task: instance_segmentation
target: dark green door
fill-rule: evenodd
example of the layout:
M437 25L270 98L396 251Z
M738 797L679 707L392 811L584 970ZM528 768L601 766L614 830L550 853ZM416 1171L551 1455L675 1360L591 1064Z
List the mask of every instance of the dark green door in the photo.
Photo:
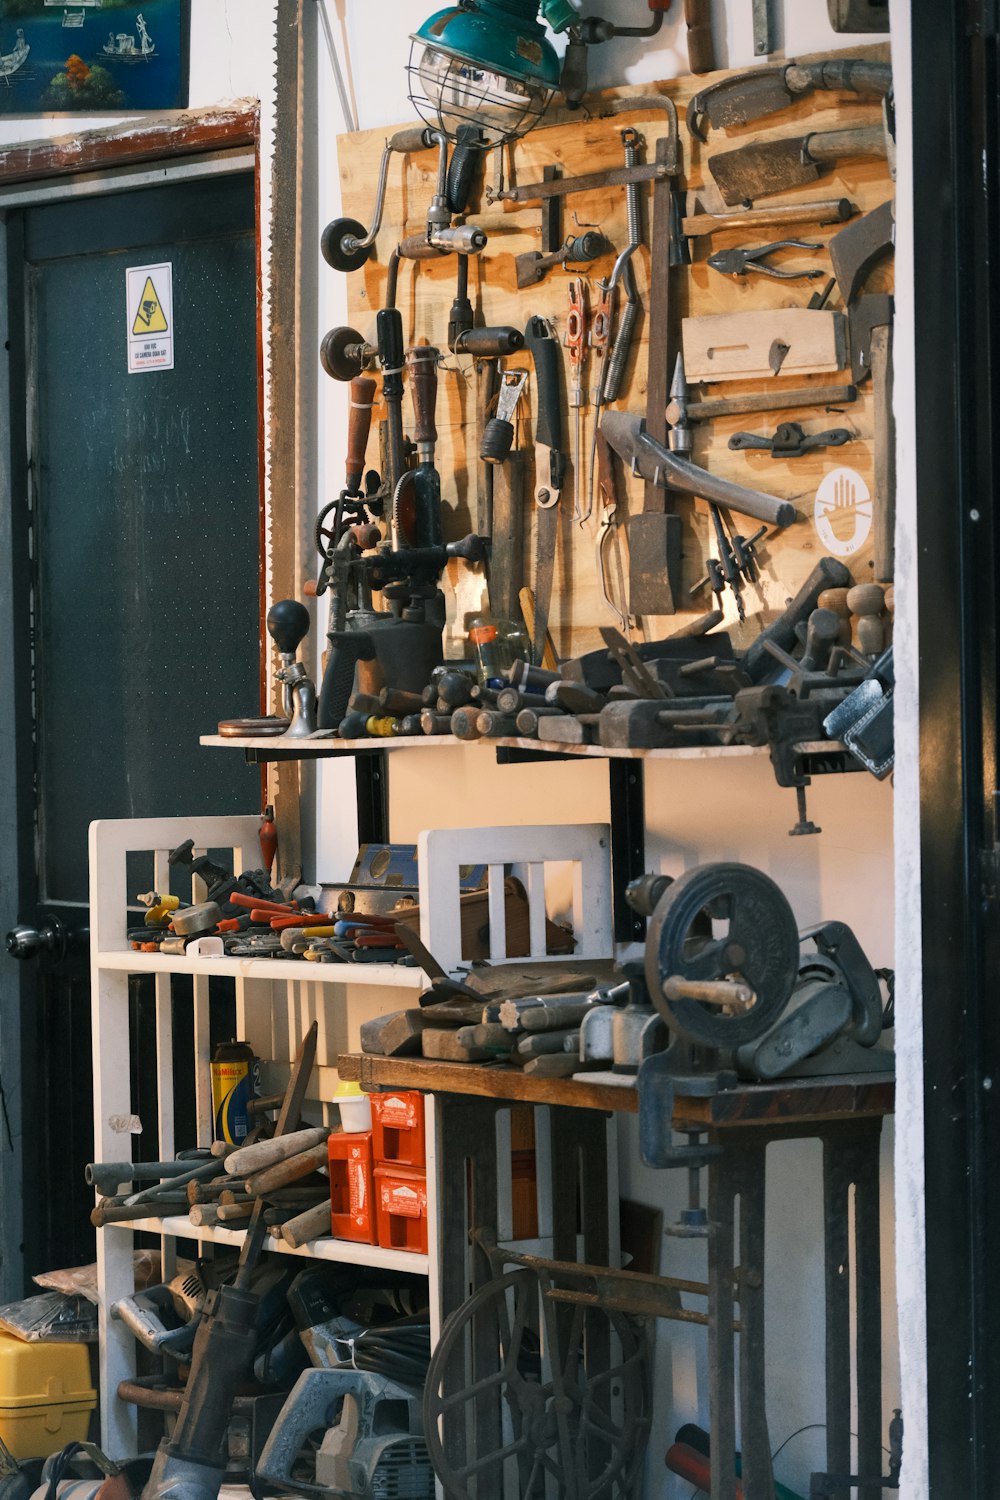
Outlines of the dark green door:
M51 1185L38 1214L25 1215L26 1271L90 1257L89 1194L81 1178L92 1140L89 1004L86 963L88 825L92 819L256 811L260 777L233 755L199 749L198 738L227 713L256 711L259 699L259 591L258 386L254 185L252 174L244 173L34 207L7 216L11 429L11 688L17 704L8 729L17 776L18 878L0 890L7 922L54 914L81 938L62 961L6 966L0 1005L17 1004L22 1020L22 1168ZM169 265L172 298L159 281L173 341L174 368L129 373L126 336L136 314L125 296L129 268ZM14 1062L2 1058L9 1091Z

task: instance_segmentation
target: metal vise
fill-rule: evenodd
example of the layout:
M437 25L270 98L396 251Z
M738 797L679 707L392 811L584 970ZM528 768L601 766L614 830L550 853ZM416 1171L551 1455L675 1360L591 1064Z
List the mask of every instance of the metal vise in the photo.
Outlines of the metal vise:
M644 1060L668 1046L669 1033L665 1022L650 1002L641 962L625 964L626 981L607 989L596 991L591 998L596 1002L583 1018L580 1029L580 1055L583 1060L610 1061L613 1072L636 1073Z

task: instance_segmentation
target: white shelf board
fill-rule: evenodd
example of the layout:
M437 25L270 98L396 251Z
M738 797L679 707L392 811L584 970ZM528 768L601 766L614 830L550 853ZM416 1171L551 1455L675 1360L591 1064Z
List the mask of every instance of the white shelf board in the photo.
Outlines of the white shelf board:
M414 990L427 989L429 981L422 968L386 963L320 963L303 960L238 957L191 957L125 950L99 952L93 956L96 969L138 973L145 972L216 976L234 979L260 979Z
M462 740L446 734L392 738L369 737L350 740L327 738L287 740L284 736L235 738L212 735L201 736L199 742L203 746L221 748L289 751L299 748L312 754L343 754L347 752L417 749L444 749L486 747L508 747L553 754L595 758L611 758L689 760L742 757L768 754L768 746L684 746L654 749L617 749L596 745L578 745L520 737L484 737L474 740ZM837 742L824 742L824 749L841 749Z
M267 1251L313 1259L361 1265L427 1276L429 1269L429 1257L423 1254L383 1248L362 1243L322 1237L294 1250L283 1240L267 1235L263 1247ZM208 1241L241 1247L245 1236L245 1229L228 1229L223 1226L194 1226L185 1214L160 1218L155 1217L106 1226L105 1230L125 1229L132 1233L140 1231L199 1241Z

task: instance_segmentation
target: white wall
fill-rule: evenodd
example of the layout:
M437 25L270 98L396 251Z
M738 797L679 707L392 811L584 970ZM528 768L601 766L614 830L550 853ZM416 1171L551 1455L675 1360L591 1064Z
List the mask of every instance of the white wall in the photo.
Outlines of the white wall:
M892 965L894 915L892 789L861 775L817 781L810 792L810 814L824 828L820 837L789 839L795 796L776 787L766 758L647 765L648 864L672 873L710 859L739 859L761 867L783 886L802 926L824 917L849 921L875 965ZM824 1421L821 1228L818 1146L786 1144L771 1148L768 1204L771 1232L767 1269L769 1358L768 1409L773 1448L800 1427ZM422 827L592 820L607 817L607 773L601 764L498 767L480 750L455 747L391 757L392 837L413 841ZM391 8L357 0L326 1L342 61L349 62L360 127L391 126L412 118L404 83L409 34L433 8L426 0L394 0ZM690 1494L690 1487L666 1475L661 1458L679 1423L696 1418L707 1424L704 1335L674 1324L659 1337L655 1381L656 1408L645 1492L648 1500L670 1500ZM687 71L684 29L674 6L656 40L620 39L592 52L594 86L657 80ZM893 1258L892 1121L883 1133L884 1420L900 1402ZM318 39L320 225L340 213L335 135L345 129L322 37ZM824 0L790 0L771 9L782 12L786 55L869 43L873 38L837 36L829 28ZM335 492L341 469L346 392L318 375L318 500ZM634 1129L623 1131L622 1190L663 1206L667 1222L675 1218L687 1188L678 1174L653 1173L639 1165ZM345 826L350 769L327 766L321 771L321 845L324 876L343 875L330 829ZM714 25L721 64L752 65L750 6L714 0ZM805 1495L810 1469L824 1467L823 1431L811 1429L793 1440L777 1461L777 1476ZM346 321L345 282L319 263L315 308L321 330ZM704 1246L666 1239L663 1268L683 1276L704 1275ZM606 0L591 8L620 23L643 24L647 13L639 0ZM916 1462L910 1473L919 1472L919 1442L907 1444Z

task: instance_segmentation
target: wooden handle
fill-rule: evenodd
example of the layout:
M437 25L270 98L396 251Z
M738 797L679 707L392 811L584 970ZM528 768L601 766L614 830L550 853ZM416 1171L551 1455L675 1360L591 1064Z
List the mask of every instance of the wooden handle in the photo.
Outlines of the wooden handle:
M299 1248L309 1241L319 1237L331 1237L331 1206L327 1199L291 1219L286 1220L281 1227L281 1237L291 1248Z
M328 1163L328 1147L325 1139L321 1144L257 1173L247 1179L247 1188L253 1197L265 1197L273 1191L310 1174Z
M358 376L351 381L346 460L347 490L352 493L358 493L364 469L367 444L370 431L376 383L374 379L366 376Z
M834 162L848 157L867 156L886 157L887 153L884 129L880 126L871 126L810 134L806 139L805 151L808 158L816 162Z
M700 74L714 70L716 65L710 20L711 14L710 0L685 0L684 9L687 31L689 66L692 73Z
M437 373L438 349L427 346L410 349L408 357L410 384L414 413L414 438L417 443L434 443L437 438L435 415L437 392Z
M855 211L848 199L813 201L716 215L704 213L686 216L682 220L682 231L685 236L704 235L727 229L739 229L772 226L781 224L834 221L843 221Z
M893 416L893 386L892 327L888 325L872 329L870 356L877 423L873 455L874 465L873 565L876 579L888 583L894 578L895 510L896 473L895 466L895 424Z
M326 1127L313 1127L286 1134L272 1140L257 1142L251 1145L239 1148L226 1158L226 1170L229 1175L248 1176L325 1142L330 1132Z

